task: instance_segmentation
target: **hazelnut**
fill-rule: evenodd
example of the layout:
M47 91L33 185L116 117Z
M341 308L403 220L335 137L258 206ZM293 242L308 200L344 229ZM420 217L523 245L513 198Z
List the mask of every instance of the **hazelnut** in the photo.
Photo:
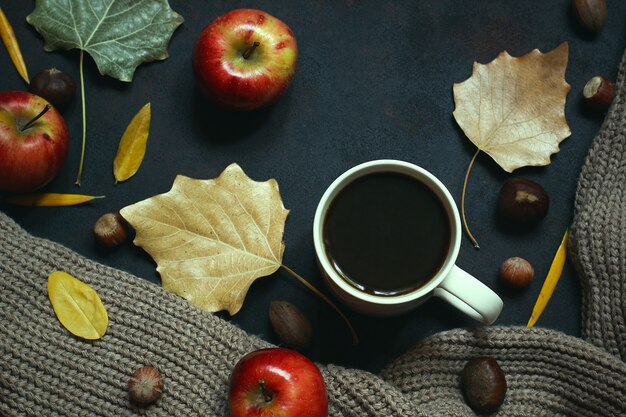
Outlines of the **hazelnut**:
M144 406L153 403L161 396L164 386L163 378L159 370L151 366L144 366L137 369L133 374L128 385L130 400L137 405Z
M507 385L504 373L497 362L493 357L485 356L474 358L467 362L463 370L461 378L462 388L465 400L472 409L479 413L489 413L497 410L503 403L507 389Z
M304 349L310 346L312 335L312 326L306 316L296 307L292 303L285 301L272 301L269 310L269 319L272 327L282 342L288 347L296 349Z
M517 224L524 225L531 225L536 223L543 219L547 214L549 207L549 198L543 187L539 184L530 180L519 178L515 178L509 180L504 183L500 191L498 201L499 211L503 217Z
M614 91L612 82L603 76L593 76L585 85L583 89L583 97L588 105L599 110L605 110L609 108L614 98Z
M572 0L572 7L575 15L581 25L586 29L593 32L599 32L604 27L607 17L607 12L605 0Z
M120 244L125 241L127 237L126 222L120 214L116 213L107 213L100 217L96 222L93 230L96 241L101 245L108 248L112 248Z
M500 277L501 281L513 287L519 288L523 288L530 284L534 276L534 268L530 262L520 257L512 257L505 260L500 267Z

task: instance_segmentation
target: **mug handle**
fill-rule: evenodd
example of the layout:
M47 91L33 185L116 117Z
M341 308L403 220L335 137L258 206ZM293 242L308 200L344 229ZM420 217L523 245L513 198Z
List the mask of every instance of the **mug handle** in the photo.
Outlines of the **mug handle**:
M486 324L492 324L498 317L503 307L503 302L497 294L480 281L455 265L450 272L434 291L433 295L438 297L446 301L469 316L477 320Z

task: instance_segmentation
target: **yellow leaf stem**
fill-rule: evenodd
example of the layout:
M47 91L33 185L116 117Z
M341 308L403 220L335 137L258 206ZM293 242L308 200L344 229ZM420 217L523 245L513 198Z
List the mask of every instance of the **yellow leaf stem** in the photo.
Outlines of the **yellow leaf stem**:
M138 111L127 127L120 141L114 161L114 175L116 182L121 182L126 180L133 176L138 170L144 158L149 134L151 115L151 106L149 102Z
M562 273L566 259L567 247L569 233L567 229L555 255L548 273L536 302L526 327L533 327L536 323L546 307L553 294Z
M0 9L0 36L4 44L15 67L20 75L26 83L29 83L29 77L26 66L21 53L14 31L1 7Z
M45 193L44 193L35 193L31 194L26 194L9 196L4 198L4 201L16 205L27 206L50 207L72 206L88 202L95 199L104 198L104 196L94 196L78 194Z
M93 340L101 338L106 332L108 325L108 314L98 294L93 288L67 273L60 271L55 271L48 276L48 295L54 311L61 324L71 333L84 339Z

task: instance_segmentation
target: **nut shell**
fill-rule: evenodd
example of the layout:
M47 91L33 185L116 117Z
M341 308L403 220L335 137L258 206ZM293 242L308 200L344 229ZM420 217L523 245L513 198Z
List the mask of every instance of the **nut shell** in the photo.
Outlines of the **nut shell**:
M307 317L297 308L292 303L285 301L274 301L270 303L269 314L269 319L272 327L282 342L285 346L297 349L305 349L310 346L312 338L312 327Z
M161 396L164 386L164 381L160 371L154 367L150 366L144 366L137 369L133 374L128 384L130 400L134 403L141 406L145 406L154 403Z
M599 110L605 110L609 108L614 98L614 92L613 83L605 77L601 76L594 76L586 83L583 89L583 96L587 104L592 107Z
M529 285L534 277L534 268L530 262L520 257L512 257L505 260L500 267L500 278L503 283L516 288L523 288Z
M501 406L504 401L507 389L507 385L504 373L497 362L493 357L485 356L474 358L467 362L463 370L461 380L464 397L468 405L475 411L479 413L489 413L495 411Z
M41 71L32 78L29 88L30 92L44 98L56 107L61 108L69 104L75 96L76 87L72 78L67 74L55 68L52 68Z
M503 217L514 223L521 225L532 225L540 221L546 216L549 209L549 196L541 185L530 180L519 178L515 178L509 180L504 183L499 193L498 202L499 211Z
M572 8L577 19L582 26L588 30L596 33L601 31L606 22L607 16L607 12L605 0L572 0Z
M127 237L127 223L121 215L117 213L108 213L101 216L96 222L93 230L95 238L99 245L108 248L112 248L124 242Z

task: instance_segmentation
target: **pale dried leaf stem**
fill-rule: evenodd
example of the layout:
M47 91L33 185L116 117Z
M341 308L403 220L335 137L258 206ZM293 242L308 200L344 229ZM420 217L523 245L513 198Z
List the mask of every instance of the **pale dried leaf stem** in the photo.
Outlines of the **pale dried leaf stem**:
M301 276L291 269L283 264L281 264L281 267L306 287L319 297L337 312L347 325L351 333L353 345L359 345L359 339L357 334L354 328L349 320L339 308L328 298L321 292Z
M470 162L466 173L463 185L461 203L461 212L463 224L466 231L475 249L481 249L477 241L472 234L470 230L466 219L465 210L465 198L467 186L468 181L470 172L477 157L481 150L477 149Z
M81 92L82 120L82 140L81 153L78 171L76 180L75 185L80 187L83 168L86 144L86 111L85 96L83 63L84 59L84 52L81 48L80 53L79 69Z

